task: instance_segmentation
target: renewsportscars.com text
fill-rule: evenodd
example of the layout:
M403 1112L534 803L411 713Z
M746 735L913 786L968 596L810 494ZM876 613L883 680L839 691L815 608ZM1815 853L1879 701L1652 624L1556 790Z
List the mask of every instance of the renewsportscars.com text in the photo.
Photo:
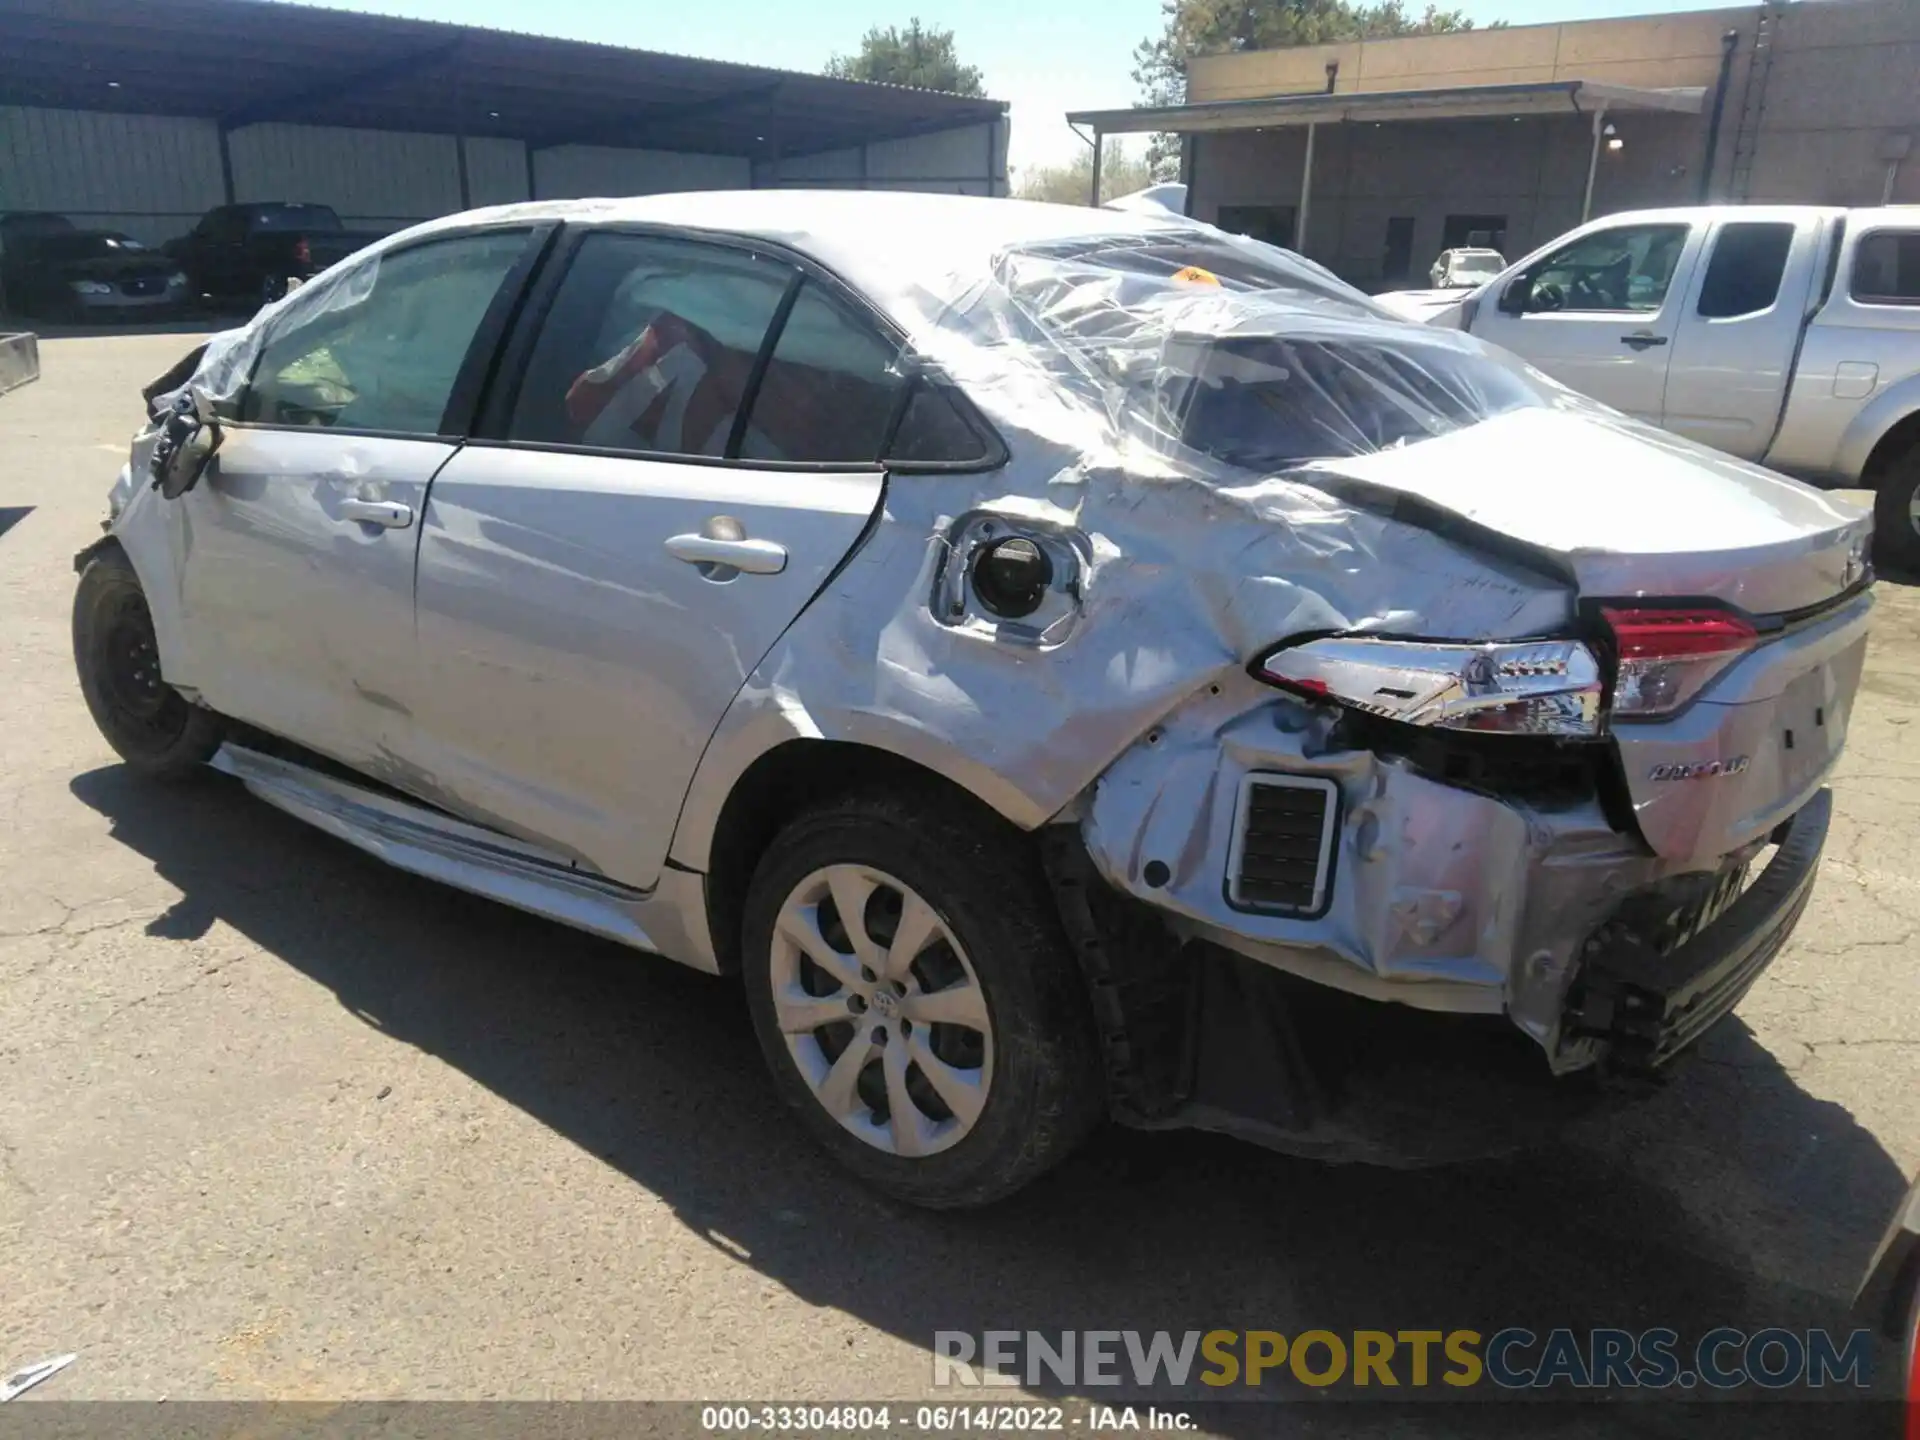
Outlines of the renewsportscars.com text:
M1211 1387L1341 1386L1374 1390L1603 1389L1870 1388L1873 1341L1868 1331L1715 1328L1690 1341L1671 1328L1536 1331L1512 1326L1488 1333L1465 1329L1246 1331L936 1331L932 1383L940 1387L1043 1385L1180 1389L1194 1382Z

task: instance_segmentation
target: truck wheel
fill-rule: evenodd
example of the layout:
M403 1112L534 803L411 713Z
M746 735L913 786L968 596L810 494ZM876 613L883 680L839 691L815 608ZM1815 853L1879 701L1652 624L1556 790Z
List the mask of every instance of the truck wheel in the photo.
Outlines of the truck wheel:
M1910 573L1920 573L1920 448L1913 448L1897 458L1879 477L1874 508L1874 550L1878 561Z
M849 796L803 814L778 835L757 867L746 904L742 964L755 1030L783 1099L822 1146L867 1183L897 1199L932 1208L978 1206L1012 1193L1070 1154L1104 1115L1103 1083L1086 994L1028 836L943 794L898 791Z
M90 559L80 577L73 609L73 642L76 667L83 695L101 734L134 771L152 777L172 780L197 771L221 745L223 725L219 715L190 703L162 679L151 616L138 578L123 552L110 546Z

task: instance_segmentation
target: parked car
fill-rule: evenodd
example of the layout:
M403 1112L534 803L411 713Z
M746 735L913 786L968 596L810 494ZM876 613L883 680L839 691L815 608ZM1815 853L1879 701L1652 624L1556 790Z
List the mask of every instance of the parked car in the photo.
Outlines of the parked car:
M1905 1378L1904 1394L1907 1402L1907 1435L1920 1435L1920 1181L1918 1177L1890 1222L1855 1298L1855 1310L1860 1318L1900 1345Z
M1595 1074L1659 1070L1730 1010L1786 941L1813 885L1873 607L1861 511L1568 394L1473 337L1401 324L1314 264L1180 218L951 196L788 192L692 194L491 209L421 225L346 262L157 380L101 539L79 556L73 640L82 691L105 737L138 772L179 777L211 762L269 801L394 864L706 970L739 974L776 1087L817 1141L870 1183L917 1203L961 1206L1006 1194L1064 1156L1100 1118L1223 1129L1308 1156L1443 1159L1588 1102Z
M1920 208L1902 207L1852 211L1805 206L1719 206L1624 213L1591 222L1527 256L1457 305L1413 317L1461 328L1513 351L1563 383L1654 424L1817 484L1874 489L1880 552L1905 567L1920 567Z
M156 318L178 312L188 300L187 278L169 258L125 234L113 231L50 228L14 238L0 257L0 268L9 307L22 315L61 320L123 320Z
M9 256L18 256L22 246L38 236L51 233L69 233L77 229L69 217L51 212L11 212L0 216L0 309L19 313L8 286Z
M206 213L190 233L167 243L165 250L186 273L194 294L224 301L244 300L257 307L285 296L291 283L304 281L383 236L385 231L347 231L336 212L328 206L301 202L258 202L218 207Z
M1430 269L1430 282L1435 289L1475 288L1498 275L1507 265L1505 258L1499 251L1486 248L1464 247L1442 250Z

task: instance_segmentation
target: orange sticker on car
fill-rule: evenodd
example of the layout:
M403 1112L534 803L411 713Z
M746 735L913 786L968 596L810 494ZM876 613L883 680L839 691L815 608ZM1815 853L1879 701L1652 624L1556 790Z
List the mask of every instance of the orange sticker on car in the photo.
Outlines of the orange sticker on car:
M1221 283L1219 277L1211 271L1201 267L1189 265L1178 270L1172 277L1175 282L1180 283L1204 285L1219 287Z

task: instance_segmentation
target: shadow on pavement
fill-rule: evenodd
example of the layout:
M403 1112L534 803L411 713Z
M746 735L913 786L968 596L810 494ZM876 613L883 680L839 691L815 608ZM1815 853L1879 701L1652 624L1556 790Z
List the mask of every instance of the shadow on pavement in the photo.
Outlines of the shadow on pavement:
M1837 1294L1849 1289L1905 1182L1876 1140L1839 1107L1807 1095L1737 1023L1710 1037L1712 1071L1737 1070L1737 1085L1682 1074L1659 1102L1697 1145L1788 1215L1808 1213L1806 1268L1831 1279L1820 1294L1751 1272L1736 1222L1708 1230L1673 1195L1580 1144L1564 1144L1509 1160L1417 1172L1313 1165L1208 1136L1109 1133L1056 1174L989 1212L930 1215L894 1207L844 1180L785 1119L765 1076L736 985L647 958L387 868L269 808L219 776L181 787L150 787L116 766L76 777L71 790L184 896L148 932L191 940L220 920L324 986L364 1022L435 1055L671 1203L686 1226L812 1304L831 1307L929 1351L936 1330L1446 1329L1673 1327L1687 1345L1714 1326L1853 1329ZM1408 1411L1353 1404L1243 1404L1210 1413L1209 1424L1236 1434L1801 1434L1881 1434L1891 1427L1879 1407L1689 1406L1659 1400L1604 1407L1453 1404ZM1720 1197L1694 1194L1692 1209L1712 1211ZM1880 1348L1875 1373L1892 1369L1891 1347ZM1186 1398L1214 1401L1220 1394L1194 1385Z
M44 340L166 335L201 335L245 324L248 315L193 311L159 320L137 320L72 323L13 316L0 316L0 332L28 330Z

